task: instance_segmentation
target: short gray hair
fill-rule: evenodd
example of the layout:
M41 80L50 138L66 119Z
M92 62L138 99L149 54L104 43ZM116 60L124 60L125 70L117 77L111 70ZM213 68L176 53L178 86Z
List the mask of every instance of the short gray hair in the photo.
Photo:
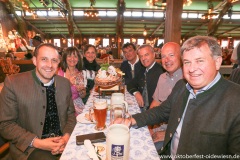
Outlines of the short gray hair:
M204 45L208 45L209 48L211 52L211 56L213 57L218 56L222 56L222 50L219 44L218 43L216 38L208 36L195 36L193 37L192 37L186 40L183 44L181 48L181 55L183 55L185 51L187 51L191 50L195 48L199 48Z
M139 50L147 47L151 50L152 53L154 53L154 49L151 45L147 44L145 44L141 45L139 48L138 46L137 53L139 53Z

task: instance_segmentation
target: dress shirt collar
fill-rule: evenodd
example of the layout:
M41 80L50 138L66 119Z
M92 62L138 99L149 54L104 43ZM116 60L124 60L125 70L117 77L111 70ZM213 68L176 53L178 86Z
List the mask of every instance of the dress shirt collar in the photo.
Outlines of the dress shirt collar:
M133 64L128 61L128 64L130 64L132 70L134 70L135 63L136 64L139 60L138 55L137 58L135 62Z
M163 75L163 78L167 79L167 77L175 79L173 78L181 76L182 78L182 68L181 67L175 71L172 76L167 72L165 72L167 73Z
M54 76L51 81L50 79L50 82L49 82L45 84L42 85L46 86L49 86L53 84L54 82Z
M146 72L147 72L155 65L156 61L148 68L146 68Z
M41 80L37 75L36 73L36 76L43 86L46 86L44 87L52 85L54 82L54 77L47 83L44 84Z
M205 91L209 89L219 81L221 77L220 73L218 72L216 76L213 81L206 86L199 90L198 90L196 94L194 92L192 87L191 87L189 83L186 84L186 87L189 91L191 95L195 98L196 98L196 95L197 95L204 92Z

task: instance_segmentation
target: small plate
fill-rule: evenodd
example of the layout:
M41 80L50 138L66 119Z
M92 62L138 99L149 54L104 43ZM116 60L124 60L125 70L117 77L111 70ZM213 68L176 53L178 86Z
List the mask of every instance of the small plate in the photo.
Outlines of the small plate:
M80 114L76 117L77 121L78 122L86 124L93 124L96 123L88 120L87 119L85 115L88 114L86 115L90 114L88 112L84 112Z
M97 154L97 157L98 155L101 159L102 160L106 160L106 144L100 143L93 143L95 150Z

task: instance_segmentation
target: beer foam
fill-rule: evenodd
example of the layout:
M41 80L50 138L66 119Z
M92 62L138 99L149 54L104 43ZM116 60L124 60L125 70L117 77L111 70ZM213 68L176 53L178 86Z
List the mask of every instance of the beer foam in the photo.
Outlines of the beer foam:
M107 106L106 101L101 101L103 102L100 101L98 102L94 102L94 107L97 109L105 109Z

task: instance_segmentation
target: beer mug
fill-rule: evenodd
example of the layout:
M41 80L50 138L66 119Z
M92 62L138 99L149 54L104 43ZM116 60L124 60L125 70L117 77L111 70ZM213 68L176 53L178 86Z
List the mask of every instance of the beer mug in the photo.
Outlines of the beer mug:
M106 154L107 160L129 160L130 142L130 136L129 129L126 125L120 124L114 124L110 126L109 126L107 134L106 143L107 148L106 150Z
M128 104L125 100L124 95L123 93L112 93L111 98L111 105L117 104L121 104L124 103L126 108L126 112L128 112Z
M131 124L127 124L131 122L131 115L127 112L126 108L125 103L120 103L122 104L115 104L111 105L110 114L110 125L115 123L126 124L128 126ZM127 120L129 121L126 121Z
M95 98L93 102L93 108L92 106L89 110L89 115L92 122L95 119L96 123L95 129L99 131L105 129L106 127L105 122L106 124L107 110L107 103L106 99L101 99ZM92 112L95 114L93 114L95 118L94 119L92 116Z

